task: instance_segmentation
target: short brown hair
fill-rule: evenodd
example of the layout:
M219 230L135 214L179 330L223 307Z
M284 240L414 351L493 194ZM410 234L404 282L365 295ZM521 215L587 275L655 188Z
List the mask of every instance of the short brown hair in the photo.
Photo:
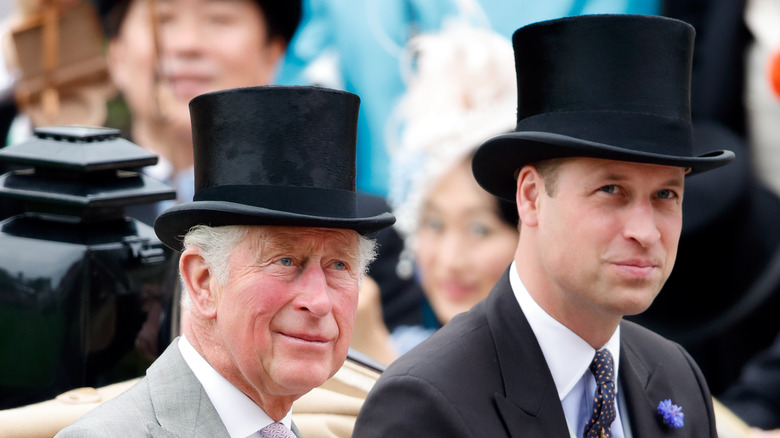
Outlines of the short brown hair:
M537 171L543 179L548 196L553 197L557 188L558 174L561 166L567 161L571 160L571 158L555 158L537 162L533 164Z

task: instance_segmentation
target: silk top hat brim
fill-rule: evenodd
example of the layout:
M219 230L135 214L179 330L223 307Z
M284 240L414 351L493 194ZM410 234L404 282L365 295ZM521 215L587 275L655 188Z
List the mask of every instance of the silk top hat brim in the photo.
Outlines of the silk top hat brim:
M622 15L585 15L535 23L518 29L513 36L518 88L517 124L514 131L491 138L478 147L472 162L474 176L481 186L494 195L514 202L516 189L515 172L525 165L553 158L586 157L684 167L694 174L725 165L735 157L731 151L718 150L694 156L690 110L690 87L694 32L693 27L679 20L656 16Z
M177 205L163 212L155 221L154 229L161 241L173 249L181 250L181 239L193 226L270 225L350 229L364 235L392 225L396 219L390 212L368 217L358 216L355 176L356 136L359 98L351 93L317 87L295 87L266 86L235 89L204 94L193 99L190 104L195 164L195 194L193 202Z
M694 152L704 153L715 145L735 152L735 158L729 165L686 179L683 207L683 218L682 236L699 233L722 221L743 207L745 200L754 198L754 175L751 168L751 162L746 141L736 133L719 124L709 121L694 121Z

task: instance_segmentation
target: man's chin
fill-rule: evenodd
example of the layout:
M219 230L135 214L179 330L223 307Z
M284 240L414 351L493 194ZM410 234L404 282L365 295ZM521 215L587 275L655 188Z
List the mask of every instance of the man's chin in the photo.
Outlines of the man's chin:
M293 367L288 371L285 386L294 393L302 395L314 388L319 387L335 374L338 369L332 370L327 370L320 366L304 365L300 367Z
M639 296L628 299L623 302L621 306L621 313L625 316L632 316L640 314L647 310L652 304L658 293L654 293L646 292Z

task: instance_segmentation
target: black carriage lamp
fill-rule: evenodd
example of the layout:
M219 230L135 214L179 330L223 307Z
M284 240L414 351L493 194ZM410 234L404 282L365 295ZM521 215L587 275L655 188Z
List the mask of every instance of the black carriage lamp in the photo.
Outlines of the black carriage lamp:
M85 386L101 386L141 375L152 361L167 345L176 331L175 300L177 255L161 243L150 226L125 215L125 207L176 198L172 188L141 173L140 168L158 163L156 156L121 137L118 130L98 127L59 126L36 129L32 139L0 150L0 161L12 165L15 169L0 176L0 196L20 201L24 211L0 222L0 410L48 399L73 388Z

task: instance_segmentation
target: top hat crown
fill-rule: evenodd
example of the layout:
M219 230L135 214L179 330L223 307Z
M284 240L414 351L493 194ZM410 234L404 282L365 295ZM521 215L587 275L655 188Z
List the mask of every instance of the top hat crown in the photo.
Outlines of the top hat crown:
M154 226L160 240L175 249L181 249L180 239L192 226L203 224L211 226L234 225L284 225L352 229L364 235L393 224L395 218L388 213L370 217L358 217L355 191L356 137L359 98L351 93L317 87L290 86L260 86L214 92L195 97L190 104L195 166L195 193L193 202L177 205L163 212L157 219Z
M690 107L691 71L694 35L693 27L681 21L659 16L625 15L583 15L535 23L518 29L513 36L518 89L517 125L515 131L490 138L477 149L473 162L474 177L488 191L505 199L514 200L516 184L514 172L527 164L547 159L567 157L588 157L685 167L696 173L726 164L735 156L729 151L713 151L696 157L693 152Z

